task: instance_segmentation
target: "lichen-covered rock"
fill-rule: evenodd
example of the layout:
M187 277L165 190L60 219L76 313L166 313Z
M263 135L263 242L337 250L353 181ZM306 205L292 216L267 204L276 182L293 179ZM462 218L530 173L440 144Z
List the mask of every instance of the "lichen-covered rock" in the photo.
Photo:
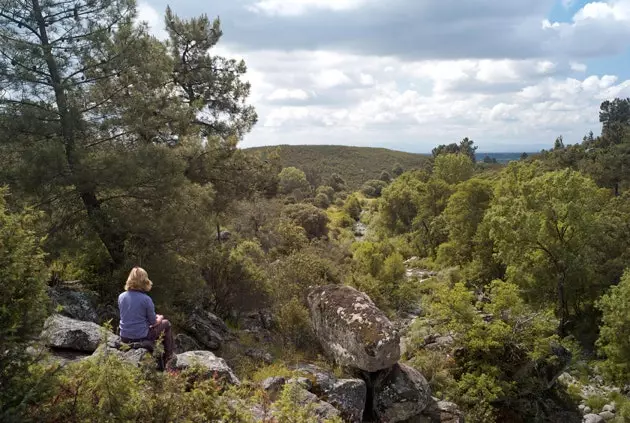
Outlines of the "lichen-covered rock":
M95 306L95 302L96 294L88 291L81 291L67 287L59 286L54 287L49 287L47 291L52 303L53 307L57 308L60 314L78 320L83 321L98 322L98 317Z
M362 423L364 414L367 392L366 384L363 380L357 379L340 379L334 383L332 387L326 392L326 401L340 411L341 415L345 422L356 423Z
M97 348L103 339L103 333L104 329L95 323L91 322L81 321L57 314L49 317L46 321L40 337L48 347L60 349L64 349L87 352L94 352ZM114 339L119 337L110 332L107 335L109 339Z
M240 381L229 366L227 364L225 360L216 356L212 352L206 351L191 351L180 354L177 354L171 364L171 368L179 370L184 370L192 367L198 365L207 372L207 377L217 377L218 379L230 384L236 385L240 385Z
M380 421L391 423L402 422L420 414L426 409L432 399L429 385L420 372L404 364L397 364L390 369L385 370L376 375L373 384L373 411Z
M322 346L333 358L340 365L358 369L369 372L374 372L388 368L395 364L400 358L400 335L394 326L382 311L378 309L367 295L351 287L335 285L329 285L312 288L308 295L308 301L312 323L318 338Z
M189 316L186 326L186 330L205 348L212 350L218 350L224 342L233 338L223 320L211 313L200 309L195 309Z

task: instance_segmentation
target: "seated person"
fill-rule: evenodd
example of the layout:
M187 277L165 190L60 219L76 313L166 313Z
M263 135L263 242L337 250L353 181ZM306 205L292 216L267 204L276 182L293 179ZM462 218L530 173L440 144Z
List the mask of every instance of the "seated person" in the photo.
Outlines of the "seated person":
M119 295L118 302L120 313L120 338L125 343L134 343L148 340L154 342L163 334L164 358L164 363L168 363L173 356L173 340L170 322L161 315L156 315L153 301L148 294L153 285L146 271L139 267L134 267L131 271L126 282L125 291Z

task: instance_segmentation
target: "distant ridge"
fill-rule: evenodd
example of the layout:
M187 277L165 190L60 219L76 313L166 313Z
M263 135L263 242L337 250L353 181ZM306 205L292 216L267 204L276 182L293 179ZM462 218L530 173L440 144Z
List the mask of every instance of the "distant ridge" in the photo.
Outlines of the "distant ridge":
M306 174L312 184L319 185L324 184L333 173L339 174L346 182L349 189L356 190L366 181L372 179L378 179L383 171L391 172L395 164L400 164L404 170L424 167L430 155L410 153L377 147L362 147L331 145L279 145L275 146L255 147L244 150L259 153L267 153L278 149L282 166L287 167L292 166L302 169Z

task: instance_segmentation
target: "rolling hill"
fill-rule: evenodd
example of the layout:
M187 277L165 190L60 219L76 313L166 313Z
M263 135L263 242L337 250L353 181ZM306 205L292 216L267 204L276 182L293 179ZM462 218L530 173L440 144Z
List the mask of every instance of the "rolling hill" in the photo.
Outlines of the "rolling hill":
M258 147L249 148L244 151L268 153L278 149L282 167L294 166L304 171L311 184L315 186L323 184L334 173L339 174L346 182L348 188L354 190L360 188L365 181L372 179L378 179L382 171L391 172L395 164L400 164L404 170L423 167L428 159L428 155L409 153L382 148L342 146L334 145L279 145L281 146Z

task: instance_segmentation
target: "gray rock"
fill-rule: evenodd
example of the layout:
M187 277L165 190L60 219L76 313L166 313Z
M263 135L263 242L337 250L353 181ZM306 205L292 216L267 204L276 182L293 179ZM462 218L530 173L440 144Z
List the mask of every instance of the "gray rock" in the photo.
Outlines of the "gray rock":
M606 412L607 411L612 413L616 413L616 409L615 404L608 404L603 407L602 411Z
M40 336L47 346L52 348L88 352L90 353L95 351L103 339L103 332L106 330L95 323L76 320L62 315L55 314L49 317L46 321L42 332ZM109 339L114 339L119 337L110 332L107 335Z
M270 353L267 352L263 350L254 348L250 348L246 350L244 354L249 357L257 361L261 362L265 364L269 364L273 363L273 358Z
M390 369L380 372L374 380L373 395L373 410L379 421L385 421L391 423L402 422L420 414L427 408L432 399L429 384L420 372L404 364L397 364Z
M177 354L173 360L171 367L178 370L184 370L193 367L194 365L198 365L207 372L208 377L216 377L229 384L240 385L240 381L223 358L219 358L209 351L191 351L180 354Z
M266 379L261 383L261 388L268 394L269 398L272 402L276 401L285 384L286 384L286 379L283 377L270 377Z
M107 344L107 346L103 344L92 354L91 359L99 359L108 355L114 355L122 360L127 362L136 366L140 366L143 361L152 362L153 358L150 351L144 348L128 349L120 349Z
M411 418L405 423L464 423L465 421L463 413L459 409L456 404L444 401L440 401L436 398L432 398L429 404L422 414Z
M358 379L341 379L334 383L331 389L326 392L326 400L333 406L340 411L341 415L345 422L354 423L361 423L363 420L363 415L365 408L367 393L366 383L362 380Z
M596 414L586 414L583 418L583 423L603 423L605 422L604 418Z
M290 378L287 382L288 384L295 383L297 384L304 389L308 390L310 392L313 388L313 384L311 380L305 377L297 377L295 378Z
M441 350L447 350L451 348L455 341L451 335L447 335L445 336L441 336L437 337L430 343L424 346L426 349L434 351Z
M592 410L590 407L586 406L583 411L585 415L590 414L591 414Z
M603 418L605 421L609 421L614 419L615 418L615 414L609 411L604 411L600 413L599 412L599 416Z
M181 353L189 351L194 351L202 349L197 341L191 337L183 333L178 333L174 338L174 342L175 346L174 347L175 353Z
M322 346L331 357L340 365L371 372L387 369L400 360L400 335L394 326L382 311L378 309L367 295L347 286L333 285L312 288L308 295L308 301L311 319L317 336Z
M59 310L59 314L78 320L85 321L98 322L98 317L95 306L96 302L96 293L89 291L82 291L62 286L48 287L47 290L48 294L51 299L52 305Z
M297 388L296 394L298 394L297 403L305 407L312 407L315 415L317 415L320 421L340 417L340 412L328 402L322 401L314 394L302 388Z
M190 314L186 325L186 329L202 346L211 350L218 350L224 342L233 338L224 322L220 318L213 314L200 309L196 309Z

